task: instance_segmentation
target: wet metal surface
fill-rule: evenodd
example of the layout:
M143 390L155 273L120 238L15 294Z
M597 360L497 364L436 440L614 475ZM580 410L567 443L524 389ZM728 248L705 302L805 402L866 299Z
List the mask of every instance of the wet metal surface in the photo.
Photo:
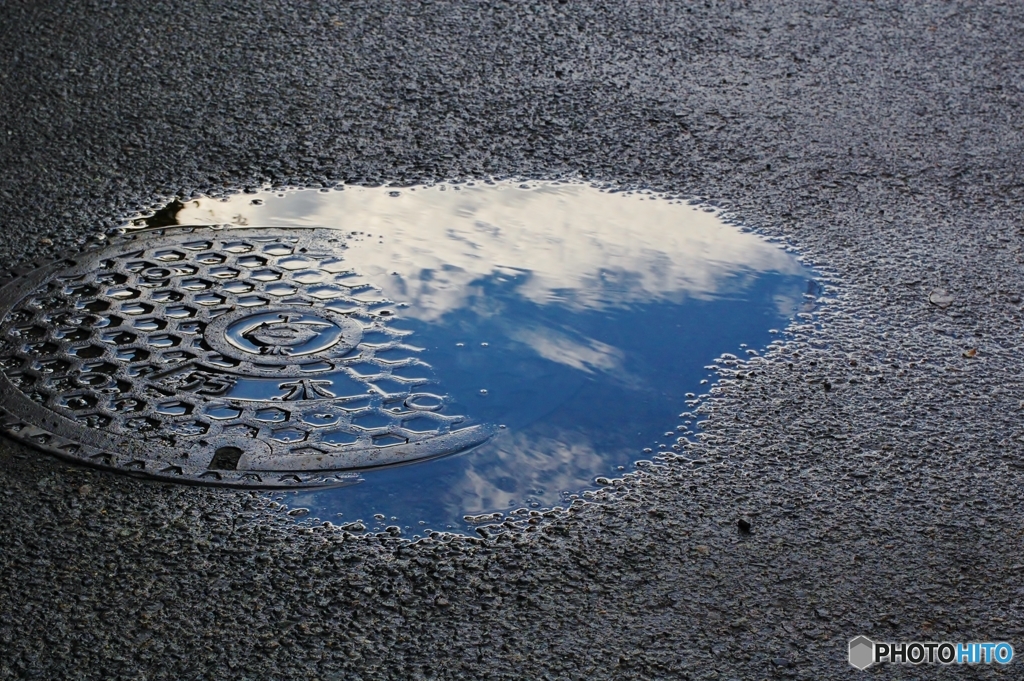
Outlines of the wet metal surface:
M28 444L89 464L168 480L251 487L296 487L346 484L354 479L344 471L388 465L449 454L478 444L490 435L489 427L471 424L421 388L426 381L406 332L394 329L387 314L358 293L361 286L306 286L311 280L344 282L350 273L340 256L345 238L312 230L249 230L243 236L206 228L168 229L132 234L108 248L37 270L0 290L6 308L0 326L3 405L0 422L4 431Z
M757 354L816 292L808 270L781 248L724 222L713 212L653 194L610 192L575 183L475 183L465 185L239 194L226 200L199 199L174 206L176 223L225 225L218 246L239 251L235 263L278 253L282 243L257 244L251 237L272 229L318 228L304 243L307 251L323 250L321 264L297 260L291 251L275 260L273 283L255 283L261 304L275 306L297 294L337 316L360 320L351 333L364 337L352 356L342 354L346 374L338 374L337 358L314 353L324 337L341 334L342 320L298 317L275 333L303 333L292 369L308 378L310 389L331 392L339 414L369 386L379 393L375 423L375 441L403 452L403 439L432 446L429 453L463 453L416 466L361 471L354 486L279 498L287 505L342 525L358 520L372 530L394 525L414 537L429 529L453 529L490 520L495 512L568 505L596 481L617 478L637 460L680 448L698 429L689 410L709 373L707 365L724 352ZM281 310L250 307L219 315L204 331L219 359L244 362L230 370L242 375L216 404L248 413L239 398L295 403L295 389L250 360L268 361L252 343L271 333L259 325L279 319ZM350 434L336 428L337 415L320 407L325 424L318 429L291 421L271 425L243 422L257 438L294 436L284 460L331 461L344 456ZM230 282L267 279L265 264L251 261L248 273ZM436 435L443 418L469 430ZM329 331L305 331L330 322ZM367 465L382 456L364 454Z

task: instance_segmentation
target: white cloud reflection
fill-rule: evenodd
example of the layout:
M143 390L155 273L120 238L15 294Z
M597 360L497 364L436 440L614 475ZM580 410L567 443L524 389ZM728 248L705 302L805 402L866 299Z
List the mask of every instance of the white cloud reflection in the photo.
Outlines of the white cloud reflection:
M402 524L414 523L416 518L427 518L434 530L449 524L459 527L463 516L509 509L536 504L548 508L561 504L563 491L593 488L595 476L610 473L610 460L628 460L630 450L609 451L606 443L595 443L582 432L549 426L529 428L524 433L504 430L485 444L471 452L444 460L449 464L457 462L457 474L445 479L444 484L430 487L429 495L411 495L400 483L403 508L400 512L385 501L393 490L377 487L373 493L361 486L374 484L373 478L385 471L364 473L366 478L358 488L348 488L345 495L337 495L335 490L320 490L300 492L288 500L289 506L315 508L325 520L337 519L336 510L327 511L333 505L324 498L332 498L344 508L343 523L360 518L367 521L375 511L389 516L397 512L403 515ZM346 508L351 493L365 495Z
M402 314L429 322L467 305L483 278L511 280L521 296L540 305L555 303L571 308L601 309L643 302L680 301L686 297L709 298L742 288L755 273L769 271L797 274L803 269L793 257L758 237L725 224L713 214L652 197L606 193L582 184L533 183L525 190L510 181L493 185L421 187L401 190L349 187L340 192L290 191L283 194L236 195L225 201L202 199L189 202L177 216L179 224L234 224L240 226L319 226L372 235L349 242L348 256L357 270L390 297L411 304ZM609 355L593 346L581 364L599 368Z
M558 430L544 434L537 432L513 433L508 431L484 445L485 451L479 450L466 457L466 465L459 478L449 486L440 502L449 507L453 513L467 512L471 513L509 508L510 504L525 505L528 499L549 507L559 503L561 491L592 487L594 475L608 467L609 451L600 450L581 433ZM629 456L626 451L619 456Z
M578 342L555 330L537 327L532 329L515 329L510 334L512 338L529 346L541 357L592 374L595 370L613 373L621 373L624 355L622 351L610 345L588 338L583 342Z

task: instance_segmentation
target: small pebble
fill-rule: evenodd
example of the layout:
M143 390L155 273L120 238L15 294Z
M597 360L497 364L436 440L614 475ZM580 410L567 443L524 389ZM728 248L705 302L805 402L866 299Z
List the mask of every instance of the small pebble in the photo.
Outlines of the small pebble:
M944 289L939 288L932 291L929 297L929 302L934 305L940 308L948 308L953 302L954 298Z

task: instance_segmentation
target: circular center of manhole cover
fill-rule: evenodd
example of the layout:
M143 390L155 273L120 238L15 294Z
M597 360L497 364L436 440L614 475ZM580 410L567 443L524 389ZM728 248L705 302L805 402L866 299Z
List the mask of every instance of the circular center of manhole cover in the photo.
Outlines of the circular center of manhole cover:
M352 478L345 472L451 454L483 442L492 431L445 409L444 398L422 390L431 372L417 357L408 332L391 327L392 309L365 284L347 281L353 273L340 256L346 237L327 230L249 230L242 234L208 228L175 228L131 235L106 249L45 267L2 289L3 318L0 324L0 365L4 373L2 428L20 440L87 463L158 477L215 484L278 487L338 484Z

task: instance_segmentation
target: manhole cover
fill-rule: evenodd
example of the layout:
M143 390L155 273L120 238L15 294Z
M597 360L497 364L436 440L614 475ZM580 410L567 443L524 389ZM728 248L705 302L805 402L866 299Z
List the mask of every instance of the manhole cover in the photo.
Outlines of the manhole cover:
M0 424L8 434L35 447L96 466L176 481L252 487L295 487L337 485L352 479L351 471L441 456L479 445L492 431L446 409L445 397L429 391L430 368L420 360L409 331L393 327L394 309L374 289L354 279L348 263L341 256L347 238L335 231L310 229L229 231L210 228L173 228L129 235L110 247L39 269L8 284L0 292L0 364L2 368Z

